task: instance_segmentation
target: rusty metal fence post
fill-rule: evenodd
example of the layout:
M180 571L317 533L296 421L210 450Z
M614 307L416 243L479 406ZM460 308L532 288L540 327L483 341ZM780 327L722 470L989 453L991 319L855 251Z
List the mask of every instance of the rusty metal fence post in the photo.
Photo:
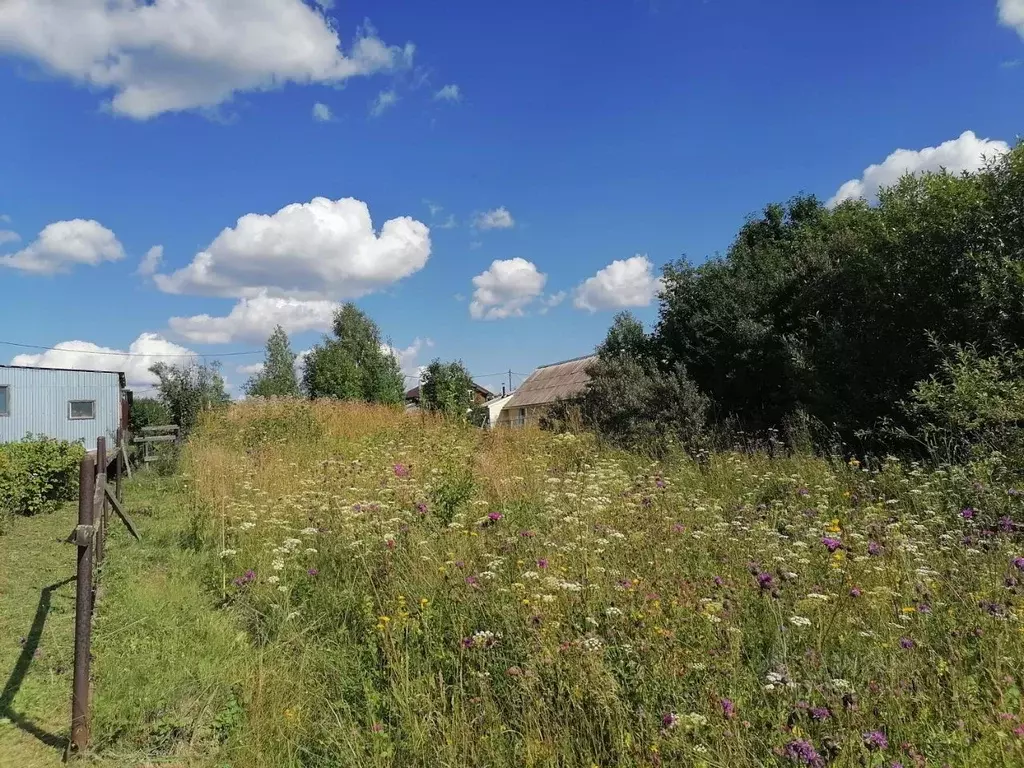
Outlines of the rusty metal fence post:
M72 725L69 755L79 755L84 753L88 746L90 735L90 642L93 593L92 589L96 464L94 458L88 455L81 461L79 483L78 524L72 536L77 547L77 569L74 668L72 703Z

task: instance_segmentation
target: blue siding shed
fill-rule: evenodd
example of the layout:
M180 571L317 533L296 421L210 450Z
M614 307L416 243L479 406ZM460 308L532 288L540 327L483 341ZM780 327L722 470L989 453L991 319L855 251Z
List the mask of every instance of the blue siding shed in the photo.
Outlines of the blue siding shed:
M124 374L119 372L56 369L0 365L0 443L20 441L29 433L69 441L82 441L87 449L94 450L98 436L105 436L111 445L118 429L122 424L122 403L125 397Z

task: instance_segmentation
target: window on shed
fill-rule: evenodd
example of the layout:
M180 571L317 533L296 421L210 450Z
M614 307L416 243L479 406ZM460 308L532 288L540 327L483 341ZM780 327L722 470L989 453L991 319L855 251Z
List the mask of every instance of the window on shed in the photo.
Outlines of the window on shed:
M84 420L95 419L95 401L89 400L73 400L69 402L69 418L73 420Z
M10 410L10 399L9 386L0 386L0 416L9 416Z

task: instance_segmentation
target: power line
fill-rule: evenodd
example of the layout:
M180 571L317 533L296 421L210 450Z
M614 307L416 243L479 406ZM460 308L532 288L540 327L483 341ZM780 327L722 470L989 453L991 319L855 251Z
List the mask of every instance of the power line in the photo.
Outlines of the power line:
M0 344L14 347L46 351L56 351L80 354L90 354L121 357L166 357L183 358L200 357L205 358L210 357L214 358L240 356L258 354L263 354L265 350L240 351L212 354L190 353L134 353L117 351L89 350L28 344L5 341L0 340Z

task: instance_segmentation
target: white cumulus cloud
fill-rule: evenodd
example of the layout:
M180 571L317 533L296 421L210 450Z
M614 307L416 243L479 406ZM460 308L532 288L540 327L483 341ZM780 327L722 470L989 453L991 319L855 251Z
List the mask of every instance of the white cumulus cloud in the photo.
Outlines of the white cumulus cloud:
M516 316L522 316L529 305L542 294L547 278L533 263L518 257L507 260L495 260L486 271L474 277L472 281L475 288L469 310L474 319L500 319Z
M137 269L137 274L147 277L156 273L162 263L163 255L163 247L158 245L150 248L141 260Z
M242 298L227 316L213 316L204 314L188 317L172 317L169 321L169 327L176 334L191 342L205 344L224 344L240 341L264 342L279 324L287 333L292 334L313 330L326 330L330 327L338 304L328 300L305 300L260 296L252 298Z
M371 116L377 117L396 104L398 100L398 93L394 90L387 90L380 92L371 104L370 111Z
M32 243L16 253L0 257L0 266L38 274L52 274L70 271L73 266L80 265L95 266L105 261L116 261L124 258L125 254L123 247L112 231L93 220L75 219L55 222L46 226Z
M575 307L593 312L605 310L647 306L656 298L661 288L661 279L654 274L653 263L644 255L637 255L627 259L614 261L583 282L576 288L574 302Z
M504 206L478 214L474 220L474 226L478 229L484 230L512 228L515 224L514 219L508 210Z
M54 345L55 348L38 354L25 354L14 356L11 365L73 369L120 371L125 373L129 387L150 387L158 380L148 369L157 362L176 364L194 359L195 352L173 343L154 333L143 333L125 350L120 350L82 341L67 341Z
M340 300L360 297L389 285L420 270L429 258L431 246L428 226L407 216L386 221L378 234L374 229L367 204L351 198L332 200L320 197L308 203L293 203L270 215L251 213L240 218L234 227L224 229L205 250L197 254L189 265L169 275L157 274L154 279L158 288L169 293L186 293L237 298L273 297Z
M1024 0L998 0L998 5L999 19L1003 25L1014 28L1024 38Z
M444 86L434 94L434 99L437 100L453 102L457 102L461 101L462 96L460 88L457 84L449 84Z
M402 372L407 376L418 377L426 367L419 359L420 354L426 349L434 346L432 339L416 337L410 345L404 348L395 347L388 344L383 344L382 349L393 356L398 363Z
M317 102L313 105L312 112L313 121L322 122L327 122L332 120L332 113L329 107L325 104Z
M847 200L862 198L874 200L880 188L893 185L904 175L921 172L938 171L943 168L952 173L977 170L983 166L984 160L1006 153L1010 149L1005 141L978 138L973 131L965 131L960 137L945 142L936 147L929 147L919 150L897 149L882 162L868 166L859 179L852 179L843 184L827 204L830 208Z
M0 51L35 61L46 70L113 95L109 106L115 113L143 120L168 112L214 107L231 99L235 93L279 87L287 83L339 83L356 76L373 74L411 64L415 46L390 46L381 41L370 26L360 30L347 50L343 50L337 31L321 10L301 0L3 0L0 4Z
M0 245L13 242L17 242L21 239L19 234L10 230L0 230Z

